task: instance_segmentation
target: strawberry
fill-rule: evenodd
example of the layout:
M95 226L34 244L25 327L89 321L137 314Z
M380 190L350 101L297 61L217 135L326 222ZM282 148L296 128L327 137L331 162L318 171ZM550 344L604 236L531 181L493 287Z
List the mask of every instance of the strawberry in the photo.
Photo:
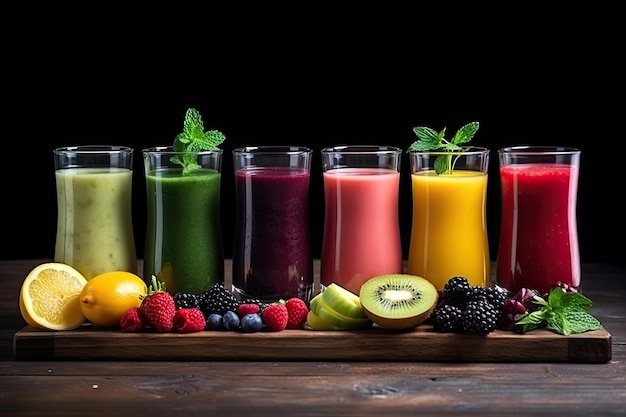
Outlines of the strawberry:
M148 290L148 294L142 298L142 302L139 308L142 316L148 324L160 332L167 332L172 331L174 323L174 317L176 310L175 301L172 295L166 291L164 283L158 282L156 276L152 275L152 283Z
M260 307L258 304L248 303L243 303L238 305L236 313L241 318L248 314L258 314L260 311Z
M176 310L174 317L174 327L178 333L189 333L203 331L206 325L206 321L203 312L197 308L184 308Z
M309 309L305 302L302 299L295 297L288 299L285 303L288 313L288 320L286 326L287 329L302 329L306 320Z
M123 332L137 332L142 329L146 325L141 315L139 308L133 307L126 311L122 316L120 320L120 326Z
M273 303L266 307L262 312L262 318L268 330L273 331L281 331L285 329L288 321L288 312L287 308L282 300L279 302Z

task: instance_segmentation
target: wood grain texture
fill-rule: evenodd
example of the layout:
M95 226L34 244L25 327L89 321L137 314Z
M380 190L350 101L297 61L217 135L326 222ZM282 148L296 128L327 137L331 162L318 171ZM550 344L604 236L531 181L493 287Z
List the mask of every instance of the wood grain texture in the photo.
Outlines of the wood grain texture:
M266 332L248 333L221 331L205 331L188 334L147 332L125 333L119 330L104 330L94 326L86 325L74 331L57 332L45 331L27 327L16 333L14 340L14 351L16 360L138 360L161 361L181 360L216 361L230 360L273 361L297 360L306 361L442 361L465 362L562 362L605 363L611 360L611 334L604 329L565 337L546 330L536 330L524 335L505 331L496 331L484 336L477 335L442 333L434 331L430 325L422 325L409 331L392 331L375 327L371 329L358 331L326 331L286 330L279 332Z
M227 416L352 416L365 417L426 415L431 416L577 416L626 416L626 269L607 265L583 263L584 293L595 302L591 311L603 324L607 332L592 332L572 337L532 332L521 342L518 335L501 348L500 357L512 350L526 362L487 361L483 362L466 359L482 355L480 351L501 336L498 332L483 338L470 336L458 344L439 346L452 360L409 360L425 354L425 345L414 335L387 333L371 341L361 335L342 332L330 334L327 341L301 339L310 336L285 333L265 334L260 348L250 343L262 335L221 334L212 335L138 334L127 350L116 351L120 332L81 328L77 331L45 332L28 328L20 315L17 301L21 282L28 271L43 260L0 260L0 416L94 416L134 417L144 415ZM263 359L201 360L146 360L150 357L201 355L211 359L219 354L234 356L232 349ZM305 353L307 360L269 360L283 336L294 336L289 345L298 349L292 357ZM112 349L109 353L129 358L129 352L142 355L136 359L82 360L88 356L101 357L104 349ZM26 343L31 360L14 360L15 341ZM595 350L605 354L609 342L612 357L608 363L592 363L575 360L601 356ZM60 354L68 344L74 349L80 345L81 360L65 359ZM387 359L378 361L358 359L380 349L391 351ZM329 352L348 359L312 360ZM534 340L545 336L557 340L552 342ZM567 347L568 361L559 362L566 351ZM557 360L544 362L548 354ZM27 340L15 338L29 333ZM36 350L46 351L47 359Z

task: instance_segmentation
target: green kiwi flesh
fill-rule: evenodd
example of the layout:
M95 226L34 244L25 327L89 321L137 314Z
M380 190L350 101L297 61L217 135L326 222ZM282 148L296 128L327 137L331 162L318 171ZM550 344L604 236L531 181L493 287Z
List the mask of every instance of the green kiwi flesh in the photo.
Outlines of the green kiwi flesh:
M309 310L307 314L307 320L306 318L305 328L312 330L336 330L335 326L319 317L313 310Z
M371 278L361 286L359 296L362 306L367 316L380 327L391 329L409 329L417 326L426 320L434 310L437 302L438 292L432 283L420 276L405 274L387 274Z
M358 296L341 286L335 283L330 283L322 293L322 297L331 309L348 317L360 319L368 319L362 307Z
M321 293L310 300L310 309L320 318L326 322L330 323L334 327L338 329L349 330L356 330L371 327L372 321L367 316L364 318L357 318L349 317L331 308L326 302L323 297L323 293Z

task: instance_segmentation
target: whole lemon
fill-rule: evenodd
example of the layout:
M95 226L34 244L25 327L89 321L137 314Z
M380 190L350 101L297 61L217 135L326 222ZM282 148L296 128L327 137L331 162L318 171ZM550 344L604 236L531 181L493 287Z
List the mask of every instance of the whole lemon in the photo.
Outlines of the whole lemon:
M80 297L80 303L81 309L86 319L94 325L106 327L114 327L119 326L122 315L131 308L140 306L142 299L147 293L147 287L143 279L132 273L124 271L112 271L95 276L88 281L83 288Z

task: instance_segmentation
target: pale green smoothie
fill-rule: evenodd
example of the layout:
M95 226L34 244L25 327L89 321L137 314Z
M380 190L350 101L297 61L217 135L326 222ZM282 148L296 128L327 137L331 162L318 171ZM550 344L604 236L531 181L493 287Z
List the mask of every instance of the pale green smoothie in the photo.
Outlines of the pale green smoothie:
M56 178L58 213L56 243L54 261L71 265L88 279L105 272L122 270L137 273L137 262L132 223L131 206L132 171L124 168L72 168L55 171Z

